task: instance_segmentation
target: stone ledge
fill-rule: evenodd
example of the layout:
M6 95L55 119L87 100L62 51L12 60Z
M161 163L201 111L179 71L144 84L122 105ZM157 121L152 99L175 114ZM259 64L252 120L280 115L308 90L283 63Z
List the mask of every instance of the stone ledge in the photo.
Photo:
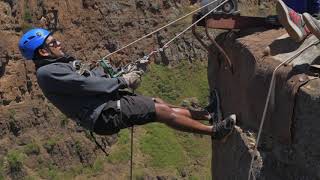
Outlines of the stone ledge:
M272 73L276 66L308 45L316 39L311 35L302 45L295 43L288 37L283 35L285 31L281 30L260 30L250 34L245 32L237 38L225 38L224 34L217 37L217 41L222 45L229 55L235 67L235 73L231 74L225 67L223 58L214 47L209 54L208 73L210 89L217 88L220 93L223 112L225 116L232 113L237 113L240 127L227 143L223 144L215 143L213 149L212 173L215 178L220 180L241 179L247 179L251 158L252 146L249 146L246 140L254 138L250 142L255 143L255 135L258 131L262 114L264 107ZM262 168L257 168L258 179L291 179L295 180L306 179L320 179L319 155L320 149L319 111L320 107L320 79L309 75L309 63L319 62L317 53L320 45L315 43L304 51L289 64L280 69L276 77L275 92L272 96L261 140L258 146ZM244 132L252 132L253 136L246 136Z

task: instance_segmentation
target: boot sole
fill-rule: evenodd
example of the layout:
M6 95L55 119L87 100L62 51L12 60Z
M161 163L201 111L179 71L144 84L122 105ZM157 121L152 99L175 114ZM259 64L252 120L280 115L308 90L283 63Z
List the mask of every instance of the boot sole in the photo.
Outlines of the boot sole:
M220 140L216 140L221 143L225 143L230 135L231 135L234 129L234 127L236 124L236 117L233 113L233 115L231 115L227 118L232 118L234 120L234 124L231 131L222 139ZM234 116L234 118L231 117Z
M290 16L289 18L289 13L286 7L287 7L283 1L279 0L276 5L276 8L277 14L279 18L278 18L281 24L283 25L290 36L294 41L299 42L303 40L303 35L299 27L291 21Z
M303 13L303 18L308 28L311 32L313 34L319 39L320 39L320 29L314 22L312 18L313 18L310 14L306 13Z

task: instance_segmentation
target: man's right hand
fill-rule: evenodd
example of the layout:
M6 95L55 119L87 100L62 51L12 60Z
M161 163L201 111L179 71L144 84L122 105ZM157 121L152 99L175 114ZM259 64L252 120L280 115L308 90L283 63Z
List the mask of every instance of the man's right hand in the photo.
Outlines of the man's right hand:
M127 84L128 87L134 90L137 89L141 82L141 77L143 73L143 71L134 71L127 73L122 76L125 80Z

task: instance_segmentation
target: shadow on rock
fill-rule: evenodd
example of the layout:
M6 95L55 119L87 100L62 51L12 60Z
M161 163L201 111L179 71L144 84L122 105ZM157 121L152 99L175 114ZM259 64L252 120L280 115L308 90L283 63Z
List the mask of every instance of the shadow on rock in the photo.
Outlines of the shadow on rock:
M293 41L292 41L290 37L286 37L288 38L281 39L277 39L272 42L269 46L270 46L270 55L273 56L280 54L288 53L293 52L299 48L301 44L302 43L297 43Z

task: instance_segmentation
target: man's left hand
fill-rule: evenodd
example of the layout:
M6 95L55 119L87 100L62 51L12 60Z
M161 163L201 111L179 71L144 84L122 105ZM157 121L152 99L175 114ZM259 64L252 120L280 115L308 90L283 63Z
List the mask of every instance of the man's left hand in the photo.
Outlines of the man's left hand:
M125 80L127 84L128 88L133 89L133 90L137 89L141 82L141 77L143 73L142 71L134 71L127 73L122 76Z

